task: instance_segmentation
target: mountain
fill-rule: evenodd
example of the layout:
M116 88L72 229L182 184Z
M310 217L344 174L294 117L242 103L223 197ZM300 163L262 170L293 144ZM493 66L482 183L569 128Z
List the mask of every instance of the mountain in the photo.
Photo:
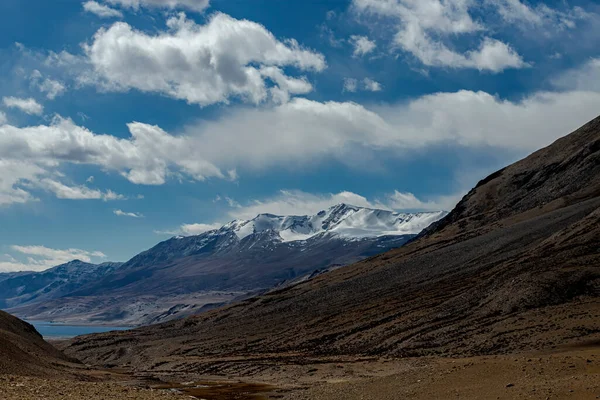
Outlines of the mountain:
M95 281L114 271L122 265L122 263L105 263L97 265L75 260L42 272L25 272L0 275L0 308L7 308L26 304L37 301L45 301L66 295L87 284Z
M405 246L314 278L302 283L192 317L129 331L75 338L66 349L66 353L92 364L128 365L137 370L159 374L192 371L199 375L228 375L244 369L251 376L274 362L300 365L312 356L342 361L344 357L415 356L433 355L466 356L549 349L555 346L598 346L600 338L600 123L598 118L546 148L485 178L463 198L452 212Z
M31 272L24 271L22 272L10 272L0 273L0 282L5 280L10 279L14 277L30 274Z
M37 332L33 326L10 315L4 312L0 311L0 355L0 375L10 374L13 375L26 375L47 376L57 374L60 370L62 366L66 366L69 359L53 347L44 341L41 335Z
M64 297L49 302L37 303L11 309L16 315L29 319L72 321L97 323L146 324L197 313L279 285L288 285L295 280L314 273L328 271L401 246L429 225L443 217L445 212L406 214L340 204L311 216L277 216L264 213L250 220L231 222L218 229L195 236L171 238L136 256L109 274L81 286Z

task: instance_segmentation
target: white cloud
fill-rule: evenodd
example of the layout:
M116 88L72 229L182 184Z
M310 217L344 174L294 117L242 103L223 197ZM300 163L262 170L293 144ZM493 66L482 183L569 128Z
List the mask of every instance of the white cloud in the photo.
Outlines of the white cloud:
M158 127L136 123L129 124L132 139L121 139L108 135L99 135L76 125L70 120L56 118L51 125L34 126L21 128L10 125L0 125L0 204L24 203L35 199L27 190L27 187L42 188L53 193L59 198L72 199L91 199L114 200L124 197L111 191L104 192L82 186L71 187L56 181L53 177L63 163L94 165L106 171L116 171L133 183L152 185L163 184L170 175L186 176L198 180L214 177L229 179L232 175L228 173L224 174L216 167L202 158L201 147L190 138L171 136Z
M509 68L523 68L530 65L523 61L522 57L509 45L495 39L488 38L484 38L478 50L472 50L467 53L465 57L461 57L455 60L455 65L450 65L458 68L467 67L475 68L481 70L485 70L497 73Z
M7 160L0 156L0 206L5 206L15 204L21 204L36 200L36 198L20 186L24 182L38 180L40 175L44 174L45 170L37 165L17 160Z
M416 197L413 193L407 192L400 192L396 190L386 198L386 205L392 209L397 210L407 210L430 211L438 211L442 210L447 211L451 211L464 195L467 191L461 191L454 194L438 196L431 200L422 200Z
M101 200L105 201L118 200L123 200L127 198L124 195L118 194L110 190L103 192L99 190L89 188L85 186L69 186L54 180L48 178L40 179L39 186L42 188L55 194L57 198L61 199L78 200Z
M353 93L357 91L358 87L358 83L357 79L351 78L344 78L342 91L345 92L349 92Z
M229 207L233 208L237 208L241 207L239 203L231 197L226 196L222 199L228 204ZM214 199L217 201L219 200ZM220 198L219 199L220 201Z
M106 0L108 3L126 8L130 8L137 11L142 7L155 8L182 9L185 9L196 12L202 12L210 6L209 0Z
M219 223L212 224L208 224L196 223L194 224L185 224L180 227L180 233L183 235L189 236L193 235L197 235L220 228L223 225Z
M570 90L589 91L600 92L600 58L592 58L580 68L569 71L554 79L552 83L556 87L561 90Z
M510 23L525 23L525 28L532 26L551 26L556 29L572 29L576 27L578 20L585 19L588 15L584 10L578 7L564 11L553 9L542 3L537 4L535 8L518 0L487 0L488 4L494 7L504 20Z
M332 206L343 203L360 207L397 211L430 211L451 210L465 193L461 192L450 195L442 195L426 200L421 200L411 193L403 193L396 190L380 199L369 199L353 192L345 191L339 193L319 194L314 194L296 190L282 190L276 196L263 200L256 200L249 204L230 211L228 215L232 218L245 220L253 218L260 214L268 213L278 215L313 215Z
M262 77L271 79L270 80L277 84L269 89L272 99L277 103L285 103L289 101L290 95L297 94L306 94L312 92L313 88L306 78L295 78L286 76L280 68L274 67L264 67L260 69Z
M96 1L86 1L83 5L84 10L94 14L101 18L123 18L123 14L118 10L112 8L104 4L101 4Z
M377 92L382 90L382 85L378 82L374 80L369 78L364 78L363 83L365 90L373 92Z
M492 147L521 152L539 148L568 133L597 116L600 109L600 91L579 89L563 90L535 92L518 101L504 100L485 92L465 91L436 93L396 104L375 106L370 109L356 103L320 102L299 98L270 109L256 110L238 110L219 120L200 123L187 129L187 137L193 137L202 146L205 159L221 168L229 167L259 169L274 167L302 168L322 160L335 160L362 168L361 160L379 151L393 152L398 158L412 153L416 150L444 143L468 147ZM577 70L591 78L600 79L600 62L598 69L593 62ZM569 75L578 76L576 70Z
M64 93L66 91L66 87L60 82L55 80L49 79L45 79L42 83L41 81L39 88L41 92L45 93L48 99L52 100Z
M289 215L312 215L341 203L362 207L395 211L430 211L451 210L462 196L462 191L456 194L439 196L426 200L419 199L411 193L404 193L396 191L379 199L370 200L365 197L355 193L347 191L336 193L316 194L295 190L281 190L276 196L262 200L255 200L246 205L237 207L229 211L228 216L231 219L248 220L265 213L284 216ZM190 224L182 225L178 231L160 232L170 234L196 235L208 231L220 228L224 224L217 223L213 224Z
M260 214L268 213L278 215L312 215L337 204L344 203L361 207L390 209L389 208L376 202L375 203L360 195L346 191L335 194L314 194L293 190L282 190L277 196L263 200L256 200L250 204L229 212L229 216L234 219L240 219L244 220L251 219Z
M42 115L44 108L35 99L31 98L26 99L13 97L4 97L3 100L4 105L9 108L15 108L19 109L24 112L31 115Z
M360 57L368 54L374 51L377 46L375 42L371 40L366 36L352 35L349 40L353 47L354 47L353 54L354 57Z
M8 121L6 114L2 111L0 111L0 125L3 125L7 123Z
M134 30L128 23L118 22L107 29L100 29L89 44L85 45L85 52L94 72L87 71L80 76L80 83L96 84L104 90L122 90L135 89L145 92L157 93L203 106L218 103L225 103L233 97L256 104L266 101L270 92L276 101L285 101L290 94L300 94L310 92L313 88L304 77L290 77L284 74L282 67L294 67L303 71L322 71L326 66L323 55L303 48L294 40L279 41L264 26L248 20L238 20L221 13L214 13L205 25L198 25L181 14L166 21L170 30L153 35ZM82 60L75 56L57 55L55 62L81 64ZM267 86L266 79L272 80L273 86ZM133 67L137 73L130 73Z
M382 85L378 82L370 78L365 78L360 82L354 78L344 78L343 83L343 87L342 92L348 92L352 93L356 92L360 89L361 90L373 92L377 92L382 90Z
M26 260L19 262L14 257L9 254L5 256L9 261L0 261L0 271L6 272L27 271L43 271L52 267L78 259L85 262L92 262L93 259L104 258L107 256L100 251L89 251L78 249L65 249L67 250L54 249L43 246L22 246L14 245L9 248L14 252L27 256Z
M214 230L220 229L224 225L221 223L208 224L202 223L194 223L190 224L183 224L178 228L170 230L155 230L154 233L159 235L184 236L193 236L197 235Z
M336 161L358 168L368 167L367 163L381 152L401 158L432 146L443 144L468 147L496 148L519 152L537 149L568 133L587 121L597 116L600 109L600 91L584 82L596 82L600 77L600 63L594 59L581 68L555 80L560 83L555 91L536 92L518 101L504 100L484 92L463 91L433 94L397 104L375 106L370 109L351 102L320 102L295 97L288 102L268 108L237 108L214 120L197 122L174 136L157 127L140 123L129 123L131 138L122 139L113 136L96 134L74 124L71 120L57 119L50 125L19 128L9 125L0 125L0 194L3 205L34 200L24 183L51 179L63 163L94 165L104 171L115 171L136 184L163 184L169 178L202 180L208 178L231 179L238 175L221 172L242 169L249 171L273 168L313 168L321 161Z
M208 177L225 177L217 167L202 159L199 153L200 149L191 143L189 138L172 136L157 127L139 123L128 124L132 139L121 139L108 135L98 135L84 128L78 126L68 119L56 118L53 124L20 128L9 125L0 126L0 157L9 160L34 163L45 169L53 168L62 163L88 164L119 172L134 184L163 184L173 168L197 180L203 180Z
M31 77L31 81L32 85L36 87L41 92L46 94L46 96L49 100L53 100L57 97L63 94L66 90L66 86L62 82L48 78L44 79L40 71L38 70L34 70Z
M122 216L134 218L141 218L145 217L141 214L136 212L126 212L119 209L118 210L114 210L113 213L118 216Z
M510 45L484 35L478 48L462 52L454 51L447 43L458 36L479 34L487 29L480 21L476 21L471 14L471 9L483 7L480 3L470 0L419 0L353 0L353 9L362 15L388 18L396 22L396 32L393 38L394 44L403 50L410 53L426 66L458 68L470 68L497 73L510 68L523 68L529 66ZM487 0L496 3L521 3L517 0Z

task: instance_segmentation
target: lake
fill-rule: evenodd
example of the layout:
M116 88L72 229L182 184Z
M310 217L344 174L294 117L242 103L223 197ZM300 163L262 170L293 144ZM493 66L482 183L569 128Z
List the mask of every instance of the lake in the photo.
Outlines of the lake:
M61 324L43 321L26 321L31 324L32 324L41 335L46 339L69 338L81 335L96 333L100 333L118 330L122 330L131 329L131 327L96 326L71 325Z

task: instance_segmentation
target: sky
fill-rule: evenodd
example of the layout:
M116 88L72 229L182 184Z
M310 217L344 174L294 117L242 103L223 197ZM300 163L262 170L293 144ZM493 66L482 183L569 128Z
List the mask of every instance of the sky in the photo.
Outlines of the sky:
M2 0L0 8L0 272L46 269L76 258L89 262L124 261L170 236L198 234L235 219L248 219L260 213L305 216L339 203L401 211L449 210L482 178L565 135L600 114L600 5L593 1L453 0L48 0Z

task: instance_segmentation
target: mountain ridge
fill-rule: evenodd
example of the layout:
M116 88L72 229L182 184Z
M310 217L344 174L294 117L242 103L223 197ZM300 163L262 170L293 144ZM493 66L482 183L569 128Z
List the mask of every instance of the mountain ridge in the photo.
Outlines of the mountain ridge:
M107 262L99 264L91 264L77 259L40 272L25 272L10 274L4 279L0 279L0 307L9 308L18 305L24 305L34 301L51 300L67 294L88 283L96 280L120 267L124 263L114 262Z

